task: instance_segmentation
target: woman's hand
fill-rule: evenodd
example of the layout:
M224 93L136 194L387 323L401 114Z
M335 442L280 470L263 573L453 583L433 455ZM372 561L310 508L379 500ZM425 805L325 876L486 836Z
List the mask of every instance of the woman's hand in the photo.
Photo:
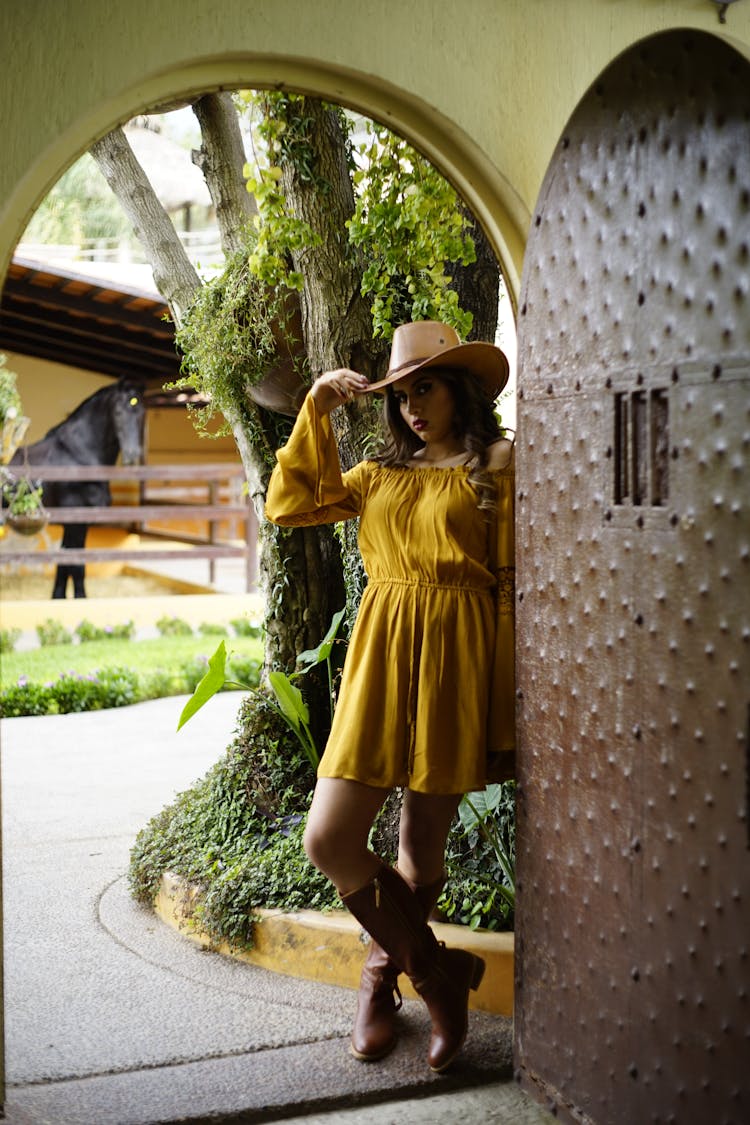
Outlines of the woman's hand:
M327 414L337 407L349 401L357 394L361 394L369 386L366 377L350 369L338 369L323 374L315 381L311 389L311 393L317 409L320 414Z

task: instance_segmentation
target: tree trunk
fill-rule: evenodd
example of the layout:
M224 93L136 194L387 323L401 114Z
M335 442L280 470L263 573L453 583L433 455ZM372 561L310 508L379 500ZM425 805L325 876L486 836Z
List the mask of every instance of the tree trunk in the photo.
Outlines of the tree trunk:
M476 261L466 266L453 262L448 268L452 276L451 286L458 294L460 307L473 314L473 323L469 339L474 340L494 342L497 330L500 272L496 257L484 232L472 213L466 206L462 204L461 211L475 245Z
M227 256L243 248L243 230L258 210L254 197L247 191L243 171L246 160L237 111L229 93L206 94L191 106L201 128L202 140L201 148L193 152L193 161L203 174L214 204L222 248Z
M299 651L315 646L327 630L332 615L344 600L340 555L330 530L313 528L282 531L263 524L263 507L268 473L262 452L254 448L246 424L246 413L253 413L259 429L263 428L262 412L251 401L225 413L240 453L250 494L261 522L259 571L266 595L266 667L293 668ZM151 265L157 287L169 306L173 319L178 326L202 284L190 262L174 228L133 153L122 130L117 129L94 145L91 152L129 219ZM221 131L228 126L225 114L203 113L205 149L214 153L230 151L222 142ZM221 172L215 162L213 174L236 178L237 170L226 162Z
M305 97L303 103L287 102L287 113L305 121L305 152L308 160L298 165L292 156L281 157L282 183L288 215L305 222L318 237L315 245L291 252L294 269L304 277L300 301L303 335L309 367L314 377L327 370L343 367L352 368L372 378L380 373L384 360L384 348L373 341L369 303L361 296L362 265L360 256L348 242L346 222L354 215L354 197L348 164L345 135L338 113L317 98ZM341 535L342 549L338 568L334 572L332 551L337 548L327 529L319 544L322 558L327 561L330 582L336 573L338 605L332 608L340 608L346 599L350 622L358 605L365 580L358 549L356 520L344 523ZM365 438L378 428L379 409L370 396L332 412L331 423L344 470L361 460ZM330 608L331 590L308 582L308 613L324 619Z
M121 128L117 128L91 146L91 153L130 222L152 268L157 289L169 306L174 322L179 325L183 315L195 299L201 282L184 249L168 216L136 158Z
M304 337L313 376L346 364L357 363L356 369L366 374L373 374L379 353L373 346L371 318L368 305L360 292L362 273L361 261L348 244L345 224L354 215L354 196L347 162L346 139L337 113L318 99L307 97L304 101L304 115L308 125L306 140L311 155L303 173L289 158L282 160L282 183L289 215L306 222L319 238L319 244L291 252L295 268L303 275L304 283L301 300Z

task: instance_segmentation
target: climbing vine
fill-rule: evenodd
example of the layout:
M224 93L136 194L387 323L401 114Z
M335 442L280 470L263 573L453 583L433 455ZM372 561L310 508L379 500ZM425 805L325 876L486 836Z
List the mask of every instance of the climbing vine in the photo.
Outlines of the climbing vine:
M362 291L372 299L373 333L390 340L395 326L409 320L435 319L452 324L463 338L469 335L473 315L459 307L457 292L450 288L449 262L469 264L477 257L455 190L423 156L384 126L371 121L366 122L366 139L353 149L356 166L353 177L357 199L355 215L348 225L351 242L364 249L367 264L362 281Z
M271 286L284 286L301 292L304 282L302 274L291 267L290 253L320 244L320 238L307 223L290 215L281 183L283 175L282 162L286 161L294 165L298 177L305 183L315 182L315 153L309 138L310 116L305 112L306 96L282 91L246 91L237 95L238 105L250 118L254 163L246 164L243 171L248 191L254 195L258 209L255 224L257 239L248 259L248 267L254 276ZM321 193L325 194L326 184L319 181L316 185Z
M253 446L269 470L273 466L275 450L289 434L289 422L280 415L268 415L260 426L257 411L248 400L247 389L258 383L278 360L279 340L291 340L291 315L287 292L281 284L272 287L255 274L250 261L256 242L254 234L248 230L245 247L229 258L221 274L204 285L176 334L176 342L183 355L182 374L173 386L194 388L204 399L204 405L189 407L199 432L215 436L231 432L227 419L241 416Z

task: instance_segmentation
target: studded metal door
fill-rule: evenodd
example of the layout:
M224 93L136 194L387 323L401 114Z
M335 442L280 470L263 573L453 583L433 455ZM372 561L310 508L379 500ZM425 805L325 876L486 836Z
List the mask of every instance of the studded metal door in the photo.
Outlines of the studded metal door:
M683 1125L741 1125L750 1121L750 856L748 830L748 734L750 695L750 64L721 42L699 33L673 32L650 40L618 59L583 100L558 147L541 193L529 240L519 316L518 604L519 775L516 1060L518 1079L565 1119L615 1125L673 1122Z

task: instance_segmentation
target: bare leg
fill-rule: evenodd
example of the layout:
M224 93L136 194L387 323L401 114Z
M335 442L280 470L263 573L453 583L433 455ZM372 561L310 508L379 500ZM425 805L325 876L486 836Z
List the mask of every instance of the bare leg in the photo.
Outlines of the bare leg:
M405 790L403 798L399 838L398 868L401 874L413 884L424 885L434 884L444 875L445 850L447 838L461 795L431 795Z
M427 1004L433 1025L428 1061L432 1070L439 1073L449 1065L463 1044L467 1028L468 993L480 984L485 962L471 953L439 945L425 920L442 886L445 842L460 796L429 796L406 791L403 801L399 848L400 874L384 864L368 847L369 830L388 792L343 779L319 779L315 792L303 843L308 857L337 886L345 905L370 934L373 947L363 970L351 1048L356 1058L366 1061L381 1058L395 1043L395 1003L393 998L398 972L404 969Z
M371 826L389 791L345 779L322 778L317 781L304 838L305 850L312 863L332 881L342 895L358 889L370 881L381 867L381 860L368 848L368 839Z

